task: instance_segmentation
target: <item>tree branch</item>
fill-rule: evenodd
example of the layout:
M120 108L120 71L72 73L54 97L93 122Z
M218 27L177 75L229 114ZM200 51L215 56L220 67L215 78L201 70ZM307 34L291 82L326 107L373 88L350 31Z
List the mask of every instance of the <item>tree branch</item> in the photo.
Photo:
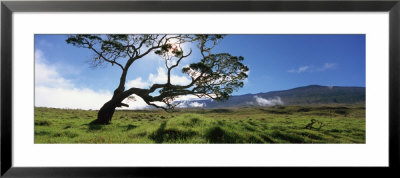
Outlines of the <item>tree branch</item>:
M157 45L158 46L153 46L150 48L144 53L135 57L138 59L141 58L149 53L153 50L161 47L161 45L160 47L161 43L163 40L167 35L164 35L159 41Z
M88 48L90 49L95 52L95 53L99 55L99 57L104 58L102 59L112 64L116 64L123 70L124 69L122 65L114 60L110 60L106 58L101 54L103 53L100 53L95 49L91 47L92 48Z
M171 76L171 70L179 65L179 64L182 59L187 57L191 55L192 51L191 49L190 51L187 55L183 55L177 60L176 64L175 64L170 67L166 66L168 68L168 72L166 73L168 73L168 77L167 84L171 84L170 80Z

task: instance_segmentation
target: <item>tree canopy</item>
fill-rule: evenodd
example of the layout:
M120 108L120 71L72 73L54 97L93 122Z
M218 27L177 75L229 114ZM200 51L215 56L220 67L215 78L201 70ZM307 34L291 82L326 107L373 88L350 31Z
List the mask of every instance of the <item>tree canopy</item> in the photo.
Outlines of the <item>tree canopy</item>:
M243 86L243 80L247 78L248 67L242 63L244 59L242 56L233 56L228 53L213 53L212 50L226 35L211 34L185 35L167 35L155 34L133 35L114 34L106 35L95 35L80 34L76 35L70 35L66 41L69 44L82 48L86 48L92 51L93 55L92 64L96 66L107 64L118 67L122 70L119 85L115 90L113 97L109 103L113 103L117 107L127 105L120 102L134 94L140 97L149 105L167 110L172 109L178 105L174 100L178 97L184 95L195 95L199 97L211 98L220 101L227 100L232 92ZM134 87L125 89L126 76L132 64L150 53L154 53L164 60L168 78L165 83L156 83L146 89L138 88ZM171 71L179 66L180 62L191 55L194 50L198 50L199 54L199 58L196 62L186 66L180 66L182 73L186 74L192 80L188 85L175 85L171 79ZM189 49L184 51L183 44L195 44L195 49ZM161 105L154 102L161 102L165 104ZM153 95L156 90L158 95Z

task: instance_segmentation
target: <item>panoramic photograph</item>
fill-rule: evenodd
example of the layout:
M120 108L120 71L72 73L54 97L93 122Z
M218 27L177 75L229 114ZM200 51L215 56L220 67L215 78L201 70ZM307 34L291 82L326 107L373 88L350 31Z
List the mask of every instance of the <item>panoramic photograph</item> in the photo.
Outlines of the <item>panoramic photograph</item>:
M35 81L34 94L34 144L248 144L366 144L365 90L366 64L365 34L360 34L35 34L34 77Z

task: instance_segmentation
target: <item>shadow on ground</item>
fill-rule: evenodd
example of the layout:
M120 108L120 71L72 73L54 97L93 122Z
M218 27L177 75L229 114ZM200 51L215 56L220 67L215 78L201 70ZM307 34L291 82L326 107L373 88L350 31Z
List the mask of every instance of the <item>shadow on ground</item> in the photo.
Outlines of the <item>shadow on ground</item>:
M163 142L171 143L174 141L180 140L182 141L187 139L196 135L197 133L193 131L184 131L176 129L166 129L166 127L167 121L164 121L160 126L154 133L149 136L149 138L153 140L157 143L165 143Z

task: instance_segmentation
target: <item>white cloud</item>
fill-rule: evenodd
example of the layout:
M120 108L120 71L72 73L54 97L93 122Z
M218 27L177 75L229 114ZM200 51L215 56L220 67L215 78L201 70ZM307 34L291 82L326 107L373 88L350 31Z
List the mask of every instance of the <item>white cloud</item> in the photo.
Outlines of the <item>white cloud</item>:
M70 80L67 80L61 77L57 71L56 67L51 65L46 65L47 61L44 57L43 52L40 50L36 50L35 53L35 85L38 86L56 87L69 88L73 86L73 85Z
M287 72L296 73L301 73L306 71L310 69L310 66L302 66L296 69L292 69Z
M105 91L101 92L97 92L86 88L82 89L76 88L62 88L60 87L54 88L42 86L35 86L35 106L44 107L66 108L71 109L100 109L103 104L109 100L112 96L111 92Z
M256 100L257 105L262 106L270 106L279 105L283 105L283 102L280 97L277 97L273 99L266 99L261 97L255 96L254 97L255 101Z
M103 105L105 103L111 99L112 93L108 91L96 91L86 88L82 89L76 88L52 88L40 86L35 87L35 106L42 107L66 108L69 109L100 109ZM144 109L149 107L140 97L136 97L136 101L128 101L126 100L122 103L126 103L129 105L129 109ZM118 109L128 109L123 107Z
M152 74L149 75L149 79L150 84L161 83L166 83L168 79L167 71L164 68L160 67L159 67L156 75ZM190 84L191 80L188 78L184 76L180 76L172 74L171 75L171 84L180 85L186 85Z
M189 101L198 100L202 100L205 98L200 98L194 95L180 95L182 96L178 96L175 100L176 101Z
M338 65L334 63L326 63L321 67L316 70L319 71L324 71L329 69L333 69Z
M193 102L188 105L191 107L204 107L207 105L205 103Z
M35 106L44 107L66 108L75 109L99 109L104 103L110 99L112 95L111 92L105 91L96 91L86 88L79 88L75 87L72 81L66 79L62 77L58 71L56 66L48 64L47 60L41 50L36 50L35 53Z
M167 81L167 74L165 70L163 68L159 67L157 71L157 74L150 74L148 79L151 84L158 83L163 84L161 83L166 83Z
M302 66L304 67L300 67L298 70L299 73L302 72L306 71L311 68L308 66Z
M151 85L148 82L144 81L143 81L141 77L139 77L135 79L127 82L126 85L127 88L133 88L131 87L140 88L147 88Z
M293 73L311 72L319 72L327 70L336 68L337 64L333 63L325 63L325 64L319 67L309 66L308 65L299 67L299 68L288 70L288 72Z
M136 95L130 95L132 96L136 99L132 100L126 99L122 102L127 104L129 105L129 109L137 110L138 109L145 109L150 107L142 98ZM119 109L128 109L124 107L122 108Z
M176 106L179 108L201 108L206 106L206 104L205 103L201 103L196 101L193 102L189 101L184 101L178 104L180 105Z

